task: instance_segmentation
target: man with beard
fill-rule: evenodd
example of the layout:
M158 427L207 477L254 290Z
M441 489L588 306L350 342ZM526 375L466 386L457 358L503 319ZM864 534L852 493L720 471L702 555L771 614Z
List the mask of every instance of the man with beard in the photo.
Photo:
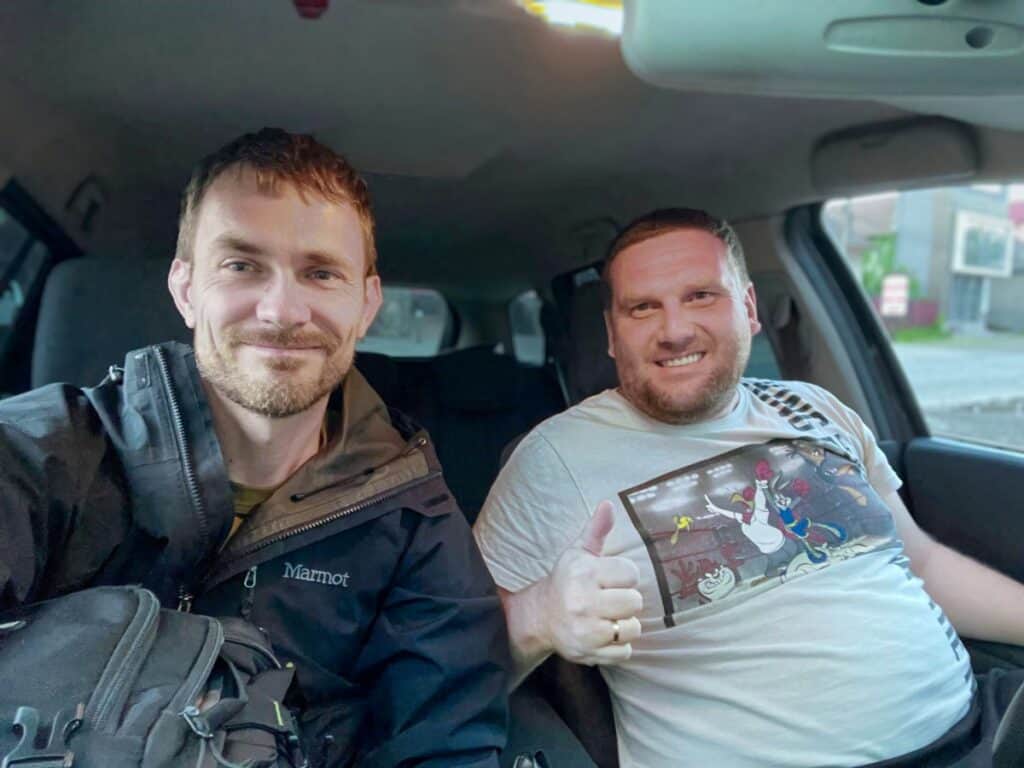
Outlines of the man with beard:
M989 766L999 715L1021 683L1020 671L975 679L958 633L981 639L1024 644L1024 587L936 542L918 528L898 495L899 480L858 415L814 384L742 379L758 323L755 297L737 237L728 224L701 211L673 208L646 215L625 228L612 244L602 275L606 290L605 321L620 384L542 423L516 448L489 495L473 532L501 591L520 678L550 653L600 668L611 692L621 765L654 768L683 765L772 766L936 765Z
M344 159L310 137L268 129L238 138L199 163L184 193L177 250L167 281L177 308L194 334L194 349L170 342L135 351L97 388L51 385L0 403L0 608L35 601L94 584L139 583L153 590L165 605L216 616L242 616L265 629L283 663L294 667L302 698L295 701L313 766L364 765L496 766L505 731L507 639L498 596L457 505L446 487L428 437L385 406L352 364L356 342L364 336L382 302L374 242L374 224L366 185Z

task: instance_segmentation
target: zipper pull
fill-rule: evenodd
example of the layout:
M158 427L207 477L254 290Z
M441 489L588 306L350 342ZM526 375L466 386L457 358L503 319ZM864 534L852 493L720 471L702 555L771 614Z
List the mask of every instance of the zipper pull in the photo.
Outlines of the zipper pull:
M194 598L194 596L186 590L184 586L181 586L178 593L179 599L177 610L184 613L190 613L192 609L192 605Z
M240 614L243 619L249 620L254 604L254 594L256 582L258 566L252 566L248 570L244 579L243 584L246 591L240 606Z
M108 368L107 374L101 383L101 386L107 382L111 382L115 384L119 384L123 383L124 377L124 369L122 366L114 365L110 365Z

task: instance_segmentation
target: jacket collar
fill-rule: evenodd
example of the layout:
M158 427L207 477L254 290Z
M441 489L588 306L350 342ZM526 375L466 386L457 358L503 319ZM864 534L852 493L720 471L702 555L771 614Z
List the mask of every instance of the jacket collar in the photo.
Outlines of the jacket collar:
M326 446L306 463L253 512L243 529L233 538L222 554L224 558L229 558L271 538L283 536L385 494L389 491L427 475L437 464L431 452L420 450L428 444L423 431L403 434L394 426L386 405L354 367L332 397L328 412L338 423Z
M233 498L224 460L191 346L169 341L128 354L124 372L124 411L144 428L134 430L124 457L131 501L137 515L151 533L165 538L185 553L206 552L212 557L228 534L233 516ZM281 538L343 510L352 509L440 471L437 459L425 433L397 412L390 412L362 375L353 367L332 397L327 411L335 426L326 446L306 463L257 508L245 527L218 556L218 560L230 559L272 538ZM193 524L183 525L180 509L190 509ZM197 572L209 569L188 557Z
M176 341L135 350L126 356L120 387L108 383L87 392L122 463L126 494L135 521L146 534L164 542L167 570L153 586L160 592L163 600L205 568L205 559L227 535L232 517L232 497L224 462L191 348Z

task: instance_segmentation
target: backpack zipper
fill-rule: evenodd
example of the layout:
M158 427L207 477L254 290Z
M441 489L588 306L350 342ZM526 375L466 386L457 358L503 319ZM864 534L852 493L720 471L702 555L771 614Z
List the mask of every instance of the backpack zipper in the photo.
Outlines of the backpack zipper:
M99 732L111 732L116 728L121 711L131 692L131 687L143 667L157 634L160 606L154 595L147 590L133 589L137 601L136 614L125 630L112 655L110 662L116 661L118 666L105 669L83 716L92 721L92 727Z

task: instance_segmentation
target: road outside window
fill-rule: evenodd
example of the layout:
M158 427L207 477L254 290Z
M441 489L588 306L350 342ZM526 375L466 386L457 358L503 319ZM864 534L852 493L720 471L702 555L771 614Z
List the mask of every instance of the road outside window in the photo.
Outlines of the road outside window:
M427 357L436 355L440 349L451 320L448 304L439 292L429 289L396 286L383 288L383 305L364 339L357 345L360 351L380 353L395 357Z
M545 363L545 340L540 318L542 300L534 290L529 290L516 297L509 305L509 321L512 333L514 355L520 362L531 365L540 366Z
M823 209L824 225L847 259L885 326L933 434L1024 451L1024 185L990 184L893 193L829 201Z

